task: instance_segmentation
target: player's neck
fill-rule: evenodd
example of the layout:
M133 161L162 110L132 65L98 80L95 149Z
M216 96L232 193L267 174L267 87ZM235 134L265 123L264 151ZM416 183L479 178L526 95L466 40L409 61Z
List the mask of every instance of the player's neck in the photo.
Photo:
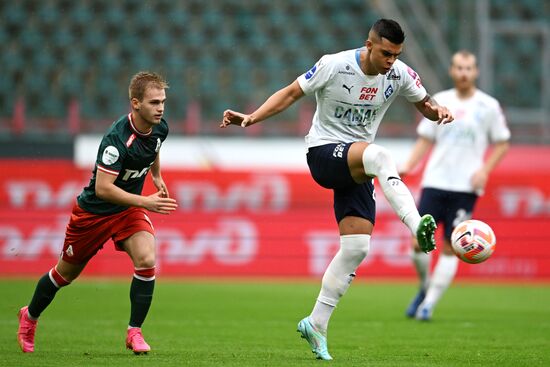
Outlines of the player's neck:
M369 51L367 48L366 50L360 53L360 67L364 74L370 76L375 76L379 74L379 73L374 66L370 63L369 59Z
M132 111L132 121L136 130L140 133L143 134L148 134L151 130L153 125L149 123L142 118L136 111Z
M468 88L462 89L455 88L456 90L457 95L459 99L467 99L472 97L475 93L477 89L475 86L473 86Z

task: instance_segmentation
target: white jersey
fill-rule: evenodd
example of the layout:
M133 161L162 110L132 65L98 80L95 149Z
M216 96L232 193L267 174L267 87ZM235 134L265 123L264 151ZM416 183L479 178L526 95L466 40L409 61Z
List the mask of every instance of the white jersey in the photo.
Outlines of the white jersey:
M467 99L459 99L455 89L450 89L436 94L433 98L440 104L445 106L451 110L455 118L453 122L443 125L438 125L427 119L422 119L417 128L417 133L421 136L434 141L434 146L423 175L421 186L459 192L474 192L471 182L472 175L483 166L484 156L489 143L508 141L511 135L498 100L477 89L473 96Z
M362 141L373 142L379 125L387 109L398 95L403 95L411 102L419 102L425 97L427 93L415 71L399 60L395 61L391 69L385 75L381 74L373 76L367 75L361 70L359 58L361 49L352 49L329 55L324 55L309 71L298 77L297 81L305 94L309 95L315 93L317 105L310 130L306 138L307 148L332 143L338 143Z

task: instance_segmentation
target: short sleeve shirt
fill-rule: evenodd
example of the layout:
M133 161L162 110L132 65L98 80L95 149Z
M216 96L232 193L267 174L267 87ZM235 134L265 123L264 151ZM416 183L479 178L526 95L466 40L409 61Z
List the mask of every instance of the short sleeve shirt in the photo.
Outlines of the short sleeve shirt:
M306 95L315 94L317 105L310 130L306 138L307 147L312 147L332 143L337 143L361 141L372 142L385 112L398 95L402 95L409 101L414 103L422 100L427 94L418 75L415 71L400 60L395 61L392 67L386 74L366 75L360 68L359 56L361 48L323 56L310 70L298 77L297 81Z
M154 162L162 145L168 134L168 124L163 118L159 125L154 125L149 133L143 134L136 129L130 113L115 121L101 140L92 177L88 185L84 189L77 199L79 206L86 211L96 214L112 214L120 212L129 207L114 204L103 200L96 196L95 187L97 170L116 176L114 184L127 192L139 195L141 194L147 173Z
M422 187L427 187L450 191L467 192L473 192L471 181L473 174L482 167L485 153L490 143L500 142L509 140L511 133L507 126L505 117L498 100L477 89L472 97L460 100L454 88L435 94L433 98L440 104L449 108L455 117L454 121L448 124L439 125L427 119L422 119L417 128L418 135L433 141L434 147L427 164L421 183Z

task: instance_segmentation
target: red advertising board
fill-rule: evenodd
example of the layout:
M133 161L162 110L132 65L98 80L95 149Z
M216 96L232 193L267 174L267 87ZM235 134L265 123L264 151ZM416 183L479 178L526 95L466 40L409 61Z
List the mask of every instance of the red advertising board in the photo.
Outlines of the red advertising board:
M159 274L167 276L320 276L338 247L338 235L332 211L332 193L315 185L307 172L263 171L188 171L163 169L163 175L173 197L179 201L178 212L167 216L151 214L157 235ZM550 155L550 149L514 147L492 176L486 194L479 202L473 217L486 221L493 227L498 239L496 252L487 262L476 265L461 263L458 274L460 278L550 279L550 166L543 158ZM75 198L89 179L90 170L77 169L71 161L0 160L0 276L39 275L55 264L62 245L65 227ZM368 258L360 267L357 275L392 277L413 276L414 272L409 258L410 236L408 230L395 216L382 196L377 197L377 221ZM109 241L84 271L89 275L128 275L131 271L131 264L127 255L115 251ZM418 194L419 177L412 175L405 180L413 193ZM148 182L144 193L153 193L153 187Z

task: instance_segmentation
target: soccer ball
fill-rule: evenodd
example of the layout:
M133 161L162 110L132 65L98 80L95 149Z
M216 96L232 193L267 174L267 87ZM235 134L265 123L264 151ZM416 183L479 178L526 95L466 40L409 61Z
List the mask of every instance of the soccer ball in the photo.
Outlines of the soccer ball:
M487 224L478 220L466 220L457 225L453 231L451 237L452 248L455 254L462 260L468 263L475 264L480 263L488 259L494 251L496 244L496 237L491 227Z

